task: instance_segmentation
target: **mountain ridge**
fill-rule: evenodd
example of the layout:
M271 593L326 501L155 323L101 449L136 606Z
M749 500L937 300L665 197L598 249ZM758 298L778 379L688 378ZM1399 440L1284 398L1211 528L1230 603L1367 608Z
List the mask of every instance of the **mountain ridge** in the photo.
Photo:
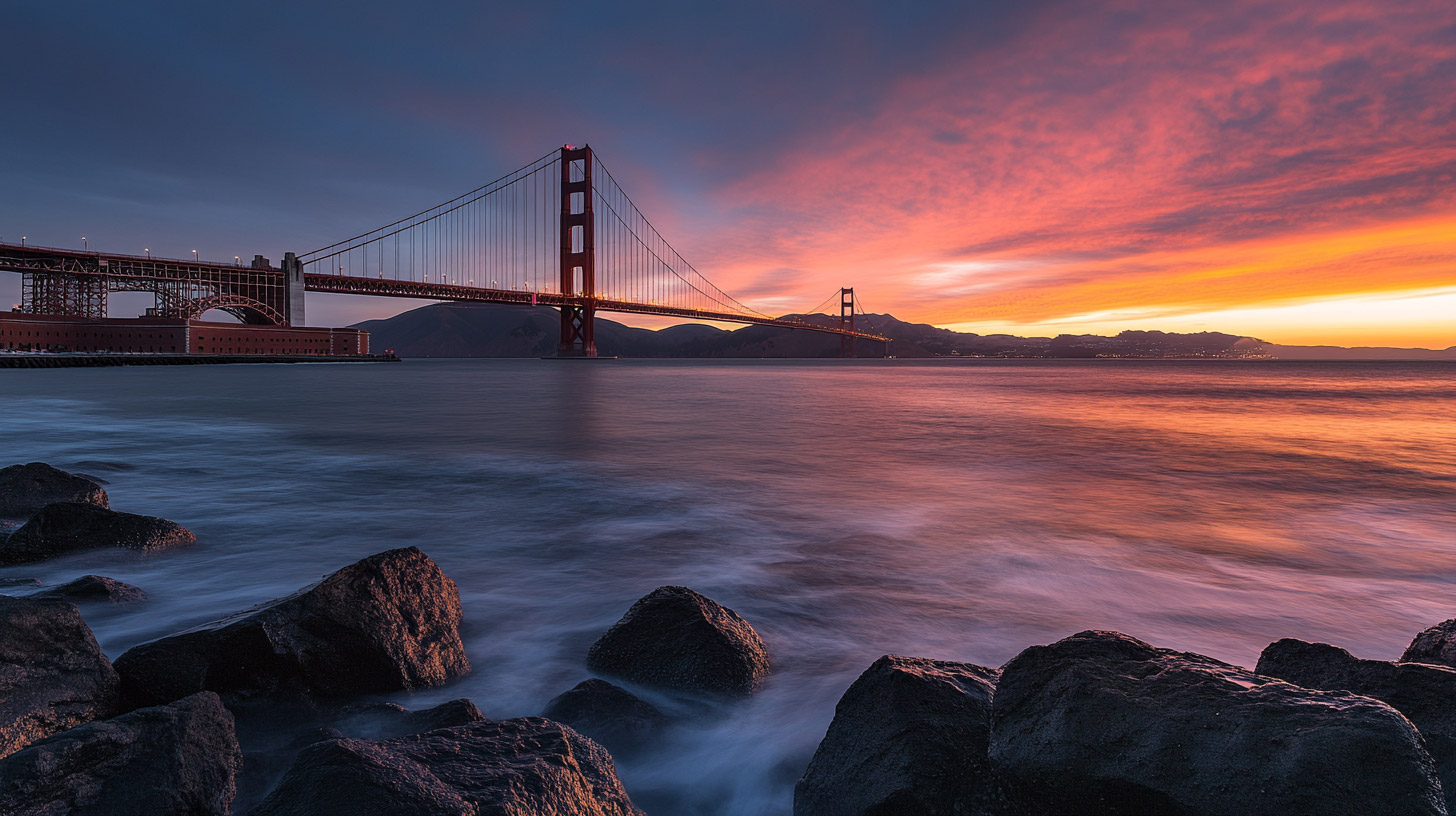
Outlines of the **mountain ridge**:
M1395 360L1456 360L1456 346L1442 350L1377 347L1298 346L1275 344L1257 338L1214 332L1186 333L1128 330L1111 337L1096 335L1059 335L1055 337L1023 337L1003 334L981 335L902 321L888 315L858 315L857 326L892 338L891 355L909 358L955 357L1084 359L1099 358L1166 359ZM448 302L428 305L389 318L364 321L352 326L369 332L374 350L390 349L405 357L538 357L554 355L559 334L559 315L552 307ZM836 335L753 324L733 331L691 322L657 330L637 328L599 317L596 322L597 345L602 356L710 358L837 358L840 341ZM855 342L858 357L883 357L883 343L860 339ZM802 319L822 326L838 326L838 317L824 315L797 315Z

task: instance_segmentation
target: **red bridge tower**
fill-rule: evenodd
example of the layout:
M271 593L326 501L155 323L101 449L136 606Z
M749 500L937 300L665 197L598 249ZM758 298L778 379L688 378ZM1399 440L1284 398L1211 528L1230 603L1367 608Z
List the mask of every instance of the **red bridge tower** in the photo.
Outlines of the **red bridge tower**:
M594 339L594 315L596 310L594 221L593 212L592 151L589 146L577 148L568 145L561 148L560 285L564 301L561 307L561 332L558 357L597 357L597 351Z

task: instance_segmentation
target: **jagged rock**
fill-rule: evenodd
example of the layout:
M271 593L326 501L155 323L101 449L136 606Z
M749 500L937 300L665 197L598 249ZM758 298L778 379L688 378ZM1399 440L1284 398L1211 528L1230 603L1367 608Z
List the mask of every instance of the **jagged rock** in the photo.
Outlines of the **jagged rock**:
M230 811L241 758L230 715L214 693L201 693L165 706L140 709L110 720L94 722L51 736L0 761L0 812L10 816L116 816L127 813L151 816L226 816Z
M1456 669L1422 663L1392 662L1356 658L1344 649L1331 645L1283 638L1264 649L1256 668L1257 673L1281 679L1307 688L1349 692L1385 702L1406 716L1419 730L1434 761L1446 795L1448 811L1456 804Z
M0 596L0 758L42 738L96 719L110 717L117 709L118 677L74 605L64 601Z
M305 748L274 791L252 812L250 816L355 816L366 812L395 816L546 816L643 816L630 799L617 776L609 753L564 725L533 717L476 723L383 741L348 739L319 743Z
M125 701L134 706L166 702L204 689L239 698L267 695L335 698L355 694L409 689L438 685L467 673L470 668L458 631L461 615L458 590L429 557L412 546L367 557L290 596L129 650L116 661Z
M763 642L752 626L735 612L685 587L663 586L636 602L625 615L589 648L587 666L594 671L645 684L688 691L747 695L758 689L769 672L770 660Z
M358 704L345 707L336 721L336 726L345 736L386 739L478 722L487 719L472 700L461 698L423 709L409 710L400 705L389 703Z
M57 469L44 463L35 462L23 465L15 465L0 469L0 518L27 518L49 504L64 502L80 502L103 508L109 507L106 491L93 480Z
M145 600L147 596L145 592L139 588L104 576L87 575L66 584L38 593L34 597L61 599L73 602L106 601L113 603L121 603Z
M878 659L851 685L837 705L833 721L794 791L794 816L878 816L896 814L927 816L980 816L998 813L997 787L987 758L993 696L998 670L969 664L889 655Z
M1424 663L1452 667L1456 667L1456 619L1445 621L1427 629L1417 635L1399 660L1409 663Z
M1053 644L1028 648L1004 667L993 701L990 761L1024 810L1042 816L1160 816L1253 816L1257 814L1320 814L1324 816L1437 816L1446 812L1434 766L1412 724L1387 704L1354 694L1305 689L1199 655L1156 648L1128 636L1110 632L1084 632Z
M563 723L617 753L640 748L666 725L667 718L660 710L626 690L600 679L590 678L552 699L543 713L546 718Z
M45 506L0 545L0 564L12 564L39 561L73 551L106 547L117 547L147 551L158 550L195 543L195 536L186 528L165 519L118 512L90 504L75 502L62 502Z

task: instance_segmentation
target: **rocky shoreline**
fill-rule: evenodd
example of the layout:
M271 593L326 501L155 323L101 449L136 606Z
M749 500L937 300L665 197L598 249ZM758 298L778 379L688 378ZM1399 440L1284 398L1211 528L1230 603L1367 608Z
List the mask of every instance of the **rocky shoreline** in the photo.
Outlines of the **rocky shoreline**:
M633 691L661 691L729 708L772 681L771 650L747 619L687 587L663 586L637 601L583 653L583 680L538 711L492 721L465 698L414 711L361 698L380 693L445 686L473 671L459 632L463 619L458 588L423 551L410 546L365 557L286 597L136 646L112 660L102 653L81 612L94 604L146 604L146 590L92 574L52 588L21 577L0 582L0 815L171 814L279 816L379 814L639 816L612 760L653 743L683 712L666 713ZM826 734L794 789L794 816L1274 816L1439 816L1456 804L1456 688L1456 620L1420 632L1400 661L1363 660L1335 646L1287 639L1270 644L1253 670L1148 644L1117 632L1089 631L1028 648L1000 668L890 654L877 660L845 691ZM0 567L103 547L156 551L192 544L196 536L174 521L114 511L100 483L34 462L0 469L0 518L19 526L0 529Z

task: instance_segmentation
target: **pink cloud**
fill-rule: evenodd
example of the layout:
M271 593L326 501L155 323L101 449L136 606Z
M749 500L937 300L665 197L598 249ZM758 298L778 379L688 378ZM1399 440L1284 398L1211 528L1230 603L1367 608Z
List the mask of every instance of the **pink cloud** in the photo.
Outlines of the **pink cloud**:
M1114 11L1069 5L1046 12L1023 38L967 53L931 72L903 79L870 122L819 134L718 195L719 210L737 217L693 259L728 291L759 289L771 269L797 269L797 286L775 281L773 295L812 302L841 282L856 285L882 309L939 322L969 320L988 309L1044 318L1068 309L1196 305L1189 286L1201 269L1219 267L1230 296L1252 303L1278 298L1428 285L1439 272L1409 255L1442 251L1439 245L1357 252L1336 275L1299 264L1271 246L1307 244L1319 235L1366 234L1413 220L1456 216L1456 4L1432 2L1334 3L1125 4ZM1265 265L1246 275L1236 274L1241 246ZM1071 296L1047 299L1042 289L1067 287Z

